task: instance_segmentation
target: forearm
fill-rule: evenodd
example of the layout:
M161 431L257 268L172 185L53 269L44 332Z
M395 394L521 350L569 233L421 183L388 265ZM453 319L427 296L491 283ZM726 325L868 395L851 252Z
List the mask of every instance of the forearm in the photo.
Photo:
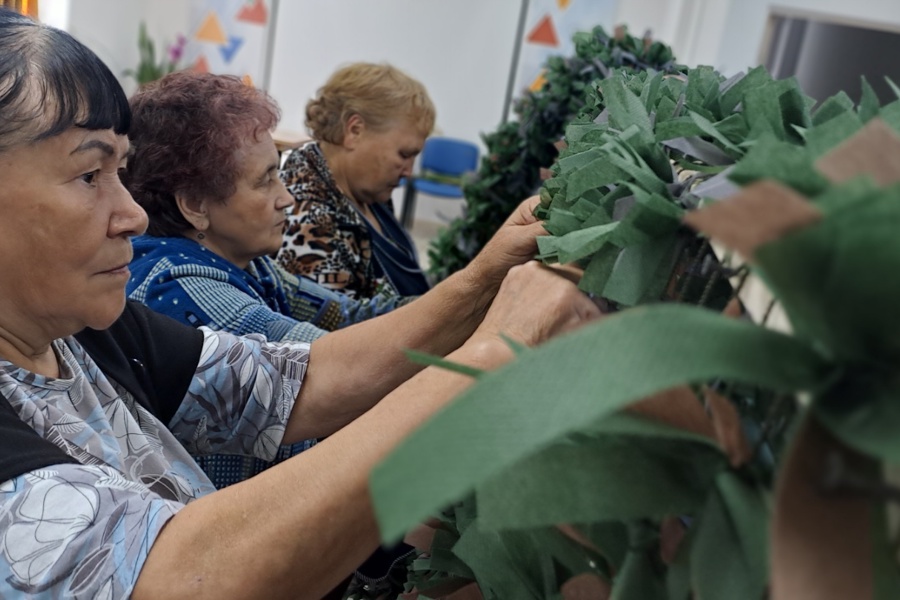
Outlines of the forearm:
M483 284L468 269L452 276L415 301L388 314L329 334L313 343L310 355L310 365L288 425L284 442L291 442L330 434L361 414L423 367L408 360L404 352L407 348L442 356L457 348L469 337L481 321L496 291L496 286Z
M340 329L393 311L417 299L419 296L396 296L380 293L371 298L356 300L339 294L340 299L342 318Z
M470 378L429 367L396 390L365 415L300 456L280 464L247 481L220 491L187 506L171 520L154 544L140 576L133 598L177 597L204 598L271 597L320 598L377 547L378 535L367 486L369 472L399 441L471 383ZM509 360L512 354L502 341L492 338L472 341L449 356L451 360L487 370Z

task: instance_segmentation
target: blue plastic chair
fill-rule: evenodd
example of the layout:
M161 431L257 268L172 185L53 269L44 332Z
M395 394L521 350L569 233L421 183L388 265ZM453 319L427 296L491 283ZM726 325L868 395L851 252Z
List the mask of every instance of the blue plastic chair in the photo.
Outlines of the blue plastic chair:
M405 181L405 191L400 223L407 229L411 228L415 206L416 196L419 191L431 195L448 198L463 198L462 184L464 175L475 171L478 165L479 147L473 143L458 139L443 137L431 137L426 140L421 156L419 172Z

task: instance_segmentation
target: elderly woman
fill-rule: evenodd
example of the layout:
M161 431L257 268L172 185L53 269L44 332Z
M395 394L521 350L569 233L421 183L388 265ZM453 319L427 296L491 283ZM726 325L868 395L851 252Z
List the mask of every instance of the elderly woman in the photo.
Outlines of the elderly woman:
M132 251L129 238L145 230L146 216L117 179L127 157L130 114L125 95L109 69L72 37L10 12L0 13L0 246L0 596L174 598L268 597L319 598L377 546L377 531L366 484L370 470L398 441L470 383L465 376L405 364L400 348L414 347L482 368L493 368L511 358L502 334L531 345L597 314L596 308L568 282L533 264L511 269L496 294L501 272L533 251L534 224L517 214L499 234L512 241L494 246L494 257L477 260L470 270L397 311L330 334L312 343L270 343L261 338L187 327L124 298ZM216 492L188 452L241 451L269 459L278 444L328 435L327 440L247 481Z
M127 286L129 297L191 326L205 325L238 334L260 333L272 341L312 341L323 333L394 309L402 301L381 296L359 302L286 272L267 256L279 250L286 209L294 203L277 176L277 155L270 133L280 118L279 108L266 93L244 85L236 78L182 71L145 86L130 100L133 116L130 134L132 153L122 181L149 216L148 235L133 239L135 257L131 265L132 277Z
M183 71L144 86L129 101L133 117L129 133L131 150L122 181L149 217L148 235L133 238L132 276L126 288L129 297L190 326L205 326L238 334L259 333L271 341L313 341L330 329L389 310L404 302L404 298L377 296L372 300L355 300L288 273L268 257L281 246L285 209L294 203L277 174L278 157L270 132L279 121L279 109L271 97L234 77ZM233 485L307 449L313 441L281 447L273 461L230 453L194 457L217 489ZM364 564L360 578L372 589L391 585L388 573L394 556L381 554ZM409 549L398 548L396 554L405 554Z
M277 105L266 93L244 84L238 78L180 71L143 87L130 101L132 120L130 131L131 153L122 181L149 217L148 234L133 239L134 253L127 290L129 297L192 327L206 326L237 334L260 333L271 341L313 341L325 332L388 311L403 303L402 298L378 296L365 300L355 300L288 273L268 257L280 248L286 208L294 204L277 175L278 156L270 133L281 116ZM233 454L197 457L198 462L218 489L234 483L267 469L273 462ZM275 463L308 448L307 442L279 449Z
M419 266L414 245L395 217L390 206L391 194L402 178L410 176L414 163L434 125L435 113L434 107L423 85L392 66L383 64L356 63L337 70L306 106L306 125L315 141L289 153L280 174L296 202L289 214L283 245L276 259L290 272L308 277L324 286L354 298L369 298L380 292L404 296L424 293L429 286Z

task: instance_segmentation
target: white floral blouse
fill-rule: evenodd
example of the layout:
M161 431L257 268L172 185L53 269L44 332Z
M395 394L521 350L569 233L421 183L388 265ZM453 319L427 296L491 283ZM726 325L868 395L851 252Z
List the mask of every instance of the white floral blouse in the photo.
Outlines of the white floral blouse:
M201 358L186 397L170 423L164 424L137 403L131 395L104 375L73 337L53 342L61 367L60 378L42 377L0 360L0 390L24 422L81 464L61 464L35 470L0 484L0 598L128 598L155 539L167 521L185 505L215 489L189 455L222 452L248 454L271 460L280 444L289 414L306 372L310 347L303 343L268 343L260 336L239 337L205 329Z

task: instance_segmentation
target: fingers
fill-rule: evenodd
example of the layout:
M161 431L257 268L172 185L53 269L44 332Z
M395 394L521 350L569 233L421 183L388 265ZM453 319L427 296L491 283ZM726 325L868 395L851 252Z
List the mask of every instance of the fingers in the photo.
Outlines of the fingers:
M512 225L507 224L499 230L470 264L470 268L473 272L478 273L478 279L490 285L499 285L511 267L533 260L538 251L537 236L548 235L541 222L534 222L530 224Z
M470 264L474 272L478 273L478 278L497 286L511 267L532 260L537 252L537 236L549 235L542 223L534 217L533 211L540 201L539 196L532 196L521 203L513 213Z
M571 263L569 264L555 264L550 266L557 274L567 279L577 285L583 276L584 270L575 263Z
M505 225L525 225L537 222L537 218L533 214L540 201L540 196L534 195L521 202L506 221Z
M594 302L583 293L568 279L559 275L556 271L533 262L511 268L479 330L482 333L507 336L527 345L535 345L560 333L574 329L601 316L601 312Z

